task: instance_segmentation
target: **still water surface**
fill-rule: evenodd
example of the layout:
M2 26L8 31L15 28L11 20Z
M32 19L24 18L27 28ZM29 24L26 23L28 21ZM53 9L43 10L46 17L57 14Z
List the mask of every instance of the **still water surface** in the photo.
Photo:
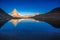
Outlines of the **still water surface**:
M51 25L47 23L42 21L38 22L36 22L29 20L24 20L20 22L15 26L10 22L8 22L4 25L3 26L0 30L0 39L3 40L60 40L60 29L59 28L55 28Z

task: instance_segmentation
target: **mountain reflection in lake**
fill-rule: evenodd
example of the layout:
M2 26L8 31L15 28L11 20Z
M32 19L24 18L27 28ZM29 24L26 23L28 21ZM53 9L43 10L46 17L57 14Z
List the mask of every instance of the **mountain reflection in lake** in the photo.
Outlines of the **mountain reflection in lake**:
M18 23L24 20L28 20L27 21L29 20L37 22L41 22L34 19L11 19L10 22L14 23L12 24L16 26Z
M0 30L0 40L60 40L60 29L57 29L53 27L47 23L43 22L44 21L37 22L29 20L24 20L20 22L19 22L16 26L15 28L14 25L10 22L9 22L4 25L3 26Z

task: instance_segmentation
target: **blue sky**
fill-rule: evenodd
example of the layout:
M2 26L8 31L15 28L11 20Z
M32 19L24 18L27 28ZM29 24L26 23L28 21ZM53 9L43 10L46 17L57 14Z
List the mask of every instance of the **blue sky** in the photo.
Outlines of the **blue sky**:
M18 12L20 12L24 14L31 13L32 15L33 13L40 12L40 13L46 13L46 12L49 12L51 10L57 7L60 7L60 1L59 0L0 0L0 8L1 8L4 10L8 13L12 12L12 11L15 7L18 10ZM26 13L26 12L28 12ZM24 13L25 12L25 13Z

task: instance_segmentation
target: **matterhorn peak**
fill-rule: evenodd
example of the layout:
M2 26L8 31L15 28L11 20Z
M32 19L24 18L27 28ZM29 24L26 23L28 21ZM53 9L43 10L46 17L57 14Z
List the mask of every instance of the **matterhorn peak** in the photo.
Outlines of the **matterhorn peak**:
M11 13L10 15L14 17L20 17L21 15L20 14L16 9L15 7L14 9Z
M16 7L15 9L14 7L13 13L17 13Z

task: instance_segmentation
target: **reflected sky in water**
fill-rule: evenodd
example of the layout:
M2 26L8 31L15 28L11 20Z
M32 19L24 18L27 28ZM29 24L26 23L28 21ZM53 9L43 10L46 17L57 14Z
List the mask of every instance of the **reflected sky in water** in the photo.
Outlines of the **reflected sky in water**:
M9 22L4 25L3 26L0 30L0 34L1 36L0 37L6 39L7 40L11 40L9 39L14 40L38 40L36 39L41 40L55 40L60 39L60 29L55 28L47 23L42 21L38 22L36 22L29 20L24 20L20 22L19 22L17 26L16 27L10 22Z

